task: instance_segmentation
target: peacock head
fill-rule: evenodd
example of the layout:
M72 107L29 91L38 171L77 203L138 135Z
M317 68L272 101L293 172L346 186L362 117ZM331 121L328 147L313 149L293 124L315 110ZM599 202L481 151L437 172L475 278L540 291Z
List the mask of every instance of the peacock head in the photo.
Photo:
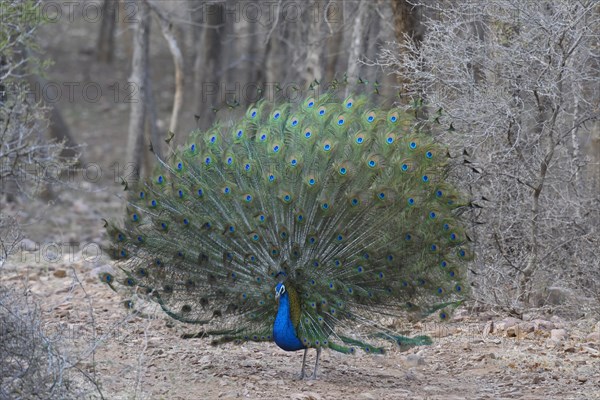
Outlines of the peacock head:
M284 286L283 282L281 282L277 284L275 288L275 298L278 300L286 291L285 284Z

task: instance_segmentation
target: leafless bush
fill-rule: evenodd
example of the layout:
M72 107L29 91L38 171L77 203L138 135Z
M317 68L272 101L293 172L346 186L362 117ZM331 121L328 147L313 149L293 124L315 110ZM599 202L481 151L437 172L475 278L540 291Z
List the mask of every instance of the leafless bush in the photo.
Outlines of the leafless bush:
M47 140L43 137L48 124L46 108L28 98L27 77L43 68L44 63L31 54L35 50L34 33L41 20L39 11L40 1L36 0L3 1L0 7L0 202L3 206L0 215L0 269L5 263L22 238L22 234L17 216L9 214L4 206L8 198L19 200L37 195L42 188L57 181L62 171L73 164L75 160L61 157L60 153L65 148L62 143ZM80 399L92 393L102 396L94 378L78 366L78 362L89 357L88 353L77 354L60 330L49 332L46 328L43 311L28 293L27 285L17 290L18 281L11 281L10 287L6 282L0 282L0 399Z
M47 110L27 94L30 90L27 77L42 70L45 64L34 53L36 48L34 37L36 29L40 22L39 1L11 1L2 3L0 37L0 194L5 193L31 195L37 194L41 184L55 178L74 161L60 156L65 144L43 138L48 127Z
M438 121L450 128L440 138L457 152L465 150L465 172L461 183L469 190L476 204L473 228L478 258L475 269L476 294L481 301L511 309L536 302L549 286L570 287L580 300L582 293L579 289L600 292L598 269L598 245L600 241L600 190L597 158L594 154L594 138L599 135L600 94L600 4L591 0L572 2L538 2L515 0L494 0L483 2L462 1L424 2L426 34L422 42L407 41L384 49L376 63L402 75L407 94L427 99L432 114L437 110Z
M57 182L62 171L72 164L71 160L62 158L60 154L64 147L62 143L44 139L43 133L47 127L46 113L43 108L27 103L25 99L25 88L13 86L13 98L0 105L0 193L16 195L32 196L38 193L45 185Z
M66 338L58 331L49 332L43 321L41 309L28 294L0 285L0 399L79 399L94 392L98 398L102 396L95 384L85 372L77 367L77 362L66 349Z
M26 78L40 71L46 64L33 54L36 48L34 34L40 22L39 1L29 0L3 2L0 11L0 176L0 201L5 202L9 199L16 200L37 195L49 185L57 183L63 171L75 163L75 159L62 157L61 153L65 148L64 144L55 140L46 139L44 134L48 129L47 109L28 95L30 89ZM0 266L2 265L18 241L19 237L18 221L12 216L2 215L0 219Z

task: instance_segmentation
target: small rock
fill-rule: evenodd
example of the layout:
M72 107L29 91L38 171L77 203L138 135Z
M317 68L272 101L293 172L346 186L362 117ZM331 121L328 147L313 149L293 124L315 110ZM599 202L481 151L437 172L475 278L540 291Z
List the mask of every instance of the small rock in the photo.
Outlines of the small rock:
M496 359L496 355L493 353L488 353L486 354L479 354L471 357L472 360L477 362L485 360Z
M443 338L449 336L454 335L458 332L458 328L454 326L446 325L442 325L444 326L436 326L434 330L427 332L427 334L436 339Z
M69 316L70 315L70 311L65 309L61 309L56 311L56 315L60 318L64 318Z
M71 208L74 212L81 214L88 214L90 209L89 205L87 205L84 201L80 200L75 200Z
M533 332L535 328L535 324L532 322L523 322L521 323L520 323L516 326L518 327L520 332L518 333L528 333Z
M494 324L492 320L488 321L487 320L486 324L483 329L482 335L483 337L487 337L494 329Z
M559 342L565 340L567 337L567 333L565 329L552 329L550 333L551 339L552 341Z
M533 324L535 331L540 330L549 331L556 328L555 324L552 322L546 320L540 319L535 319L531 321Z
M414 368L410 368L405 374L404 378L408 381L420 381L424 379L425 375L414 370Z
M312 392L304 392L302 393L296 393L291 395L290 398L294 400L322 400L322 398L319 394Z
M411 367L413 367L425 365L425 361L424 358L415 354L407 355L405 360L407 365Z
M588 378L584 376L578 376L577 379L580 383L584 383L587 382Z
M494 332L500 332L504 331L508 328L516 325L521 322L521 320L513 317L507 317L501 321L494 324L494 328L495 328Z
M40 249L40 245L32 240L25 238L20 241L20 249L23 251L27 251L31 252L34 251L39 251Z
M523 321L530 321L534 319L534 315L529 313L524 313L522 316Z
M545 378L543 376L537 375L533 378L532 383L534 384L538 384L545 380Z
M468 310L464 309L459 309L461 310L458 310L452 314L452 321L456 322L460 322L465 320L469 318L469 314Z
M574 353L575 351L575 347L571 345L565 345L564 349L562 350L566 353Z
M591 355L594 357L596 357L600 356L600 351L591 347L585 346L584 347L583 345L582 350Z
M207 355L204 356L198 360L198 363L203 364L209 364L213 361L212 360L211 356Z
M518 326L511 326L506 329L505 334L508 337L517 337L518 335L519 330Z
M67 272L66 271L62 269L57 269L59 270L54 271L53 275L58 278L65 278L67 276Z
M363 399L374 400L378 398L372 394L368 392L363 392L365 393L361 393L358 397L359 399Z
M586 336L586 340L592 342L600 343L600 332L594 332Z
M259 364L260 363L256 360L246 360L238 363L238 366L243 367L253 368L258 366Z

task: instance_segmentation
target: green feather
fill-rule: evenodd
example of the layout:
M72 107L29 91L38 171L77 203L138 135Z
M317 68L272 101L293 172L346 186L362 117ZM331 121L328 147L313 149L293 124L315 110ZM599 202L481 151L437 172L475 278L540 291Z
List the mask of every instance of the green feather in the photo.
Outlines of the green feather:
M355 94L343 99L330 92L294 103L258 101L237 121L219 122L206 132L192 131L183 147L173 149L148 180L127 187L131 194L124 224L107 223L111 252L123 277L104 275L100 278L111 287L140 288L170 316L183 322L212 325L212 335L223 336L216 343L271 340L277 305L273 288L281 281L298 293L294 301L294 321L298 337L309 347L326 347L344 353L353 353L351 346L379 354L385 349L369 344L361 338L378 337L407 345L411 341L381 328L373 319L381 315L401 317L408 311L423 315L437 312L444 320L466 295L466 265L473 257L459 213L462 195L448 180L447 150L432 140L423 122L416 127L413 110L382 107L365 95Z

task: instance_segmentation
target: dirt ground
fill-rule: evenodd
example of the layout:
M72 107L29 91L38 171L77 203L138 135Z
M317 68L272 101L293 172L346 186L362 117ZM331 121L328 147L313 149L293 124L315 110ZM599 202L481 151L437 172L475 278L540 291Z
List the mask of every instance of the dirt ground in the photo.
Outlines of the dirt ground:
M144 316L133 316L122 306L120 297L97 279L96 274L108 266L89 267L81 260L82 254L76 254L72 263L66 253L60 262L33 262L36 252L25 254L25 261L15 271L5 270L1 279L18 282L27 276L33 297L42 304L45 311L44 326L48 333L60 332L73 360L80 360L78 366L96 378L105 399L230 399L234 398L267 399L286 398L299 399L599 399L600 394L600 324L596 328L593 320L566 321L562 318L531 314L523 321L488 314L470 315L459 312L455 321L442 325L419 323L411 325L412 334L430 334L434 339L433 345L417 347L404 351L392 349L385 355L372 356L362 353L352 356L323 351L318 379L297 381L303 352L286 352L269 343L230 344L214 347L208 338L183 339L181 335L197 333L200 328L174 322L160 312L149 308ZM315 353L310 353L308 364L312 368Z
M96 102L83 101L76 95L73 102L64 94L58 103L77 140L87 145L84 154L87 170L75 170L65 184L54 187L49 201L33 200L22 209L8 204L3 211L14 215L23 223L28 239L10 264L5 266L0 278L18 284L25 278L35 299L43 305L47 329L55 330L72 343L72 352L80 367L96 377L105 399L223 399L238 398L261 399L527 399L600 399L600 326L597 319L568 320L558 316L531 312L524 321L511 320L502 315L458 313L458 319L442 326L420 323L411 326L411 334L430 334L434 339L433 345L413 348L403 352L394 348L382 357L360 354L349 356L327 351L323 352L318 381L297 381L303 352L287 353L272 344L258 343L212 347L208 338L183 339L181 334L197 332L199 328L175 323L161 313L150 310L144 317L128 315L120 297L98 281L97 274L110 268L109 261L95 253L102 244L102 219L119 216L123 203L117 196L122 191L114 168L123 168L129 104L114 99L115 83L119 83L118 92L123 94L129 68L126 62L109 66L97 65L90 56L97 29L70 23L67 27L48 27L50 34L43 36L43 45L56 62L48 74L51 81L97 82L105 94ZM170 57L165 55L164 70L158 63L152 73L165 78L156 80L154 88L161 116L168 115L172 78ZM194 118L191 112L187 117L190 127ZM93 179L96 170L103 174ZM311 352L309 366L315 361ZM120 53L128 51L121 45Z

